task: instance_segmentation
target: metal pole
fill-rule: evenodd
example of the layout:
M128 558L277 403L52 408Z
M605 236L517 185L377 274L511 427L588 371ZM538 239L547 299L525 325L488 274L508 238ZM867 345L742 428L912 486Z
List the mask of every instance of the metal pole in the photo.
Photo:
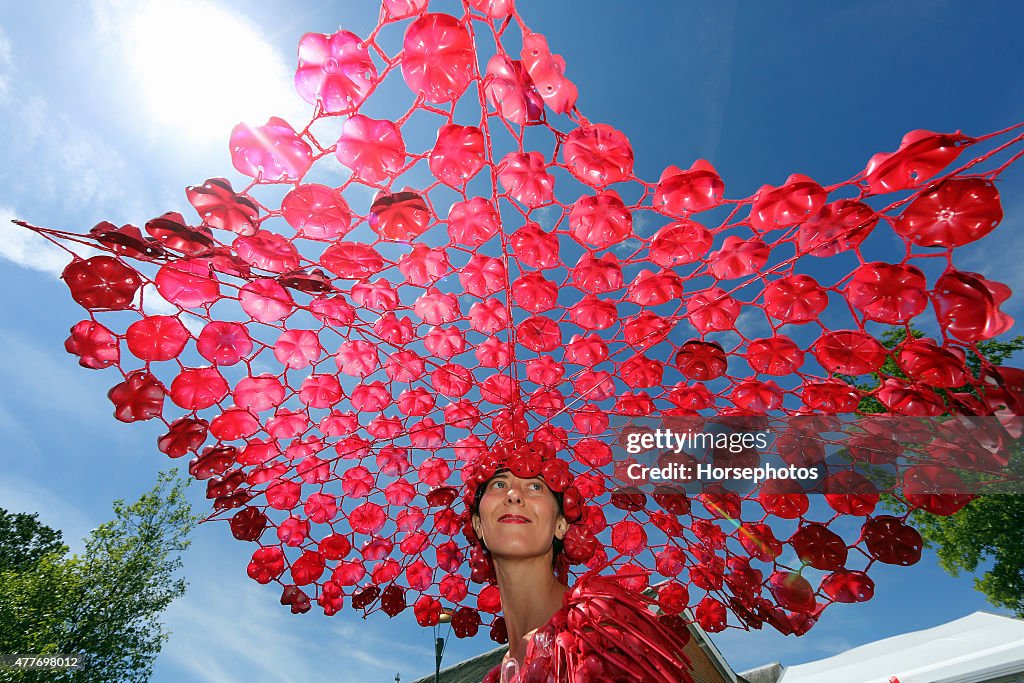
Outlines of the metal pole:
M440 679L440 667L442 659L445 643L443 638L437 637L435 640L435 652L436 658L435 673L434 682L439 683Z

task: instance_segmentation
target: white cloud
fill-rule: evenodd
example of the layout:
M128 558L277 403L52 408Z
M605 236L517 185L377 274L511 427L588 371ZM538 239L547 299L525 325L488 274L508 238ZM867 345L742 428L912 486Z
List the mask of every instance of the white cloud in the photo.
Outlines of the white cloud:
M641 247L641 243L639 240L630 238L615 244L610 248L620 256L624 258L631 256Z
M398 663L410 671L414 668L395 659L394 655L396 651L404 652L419 660L428 659L434 656L433 649L419 645L413 645L382 637L375 632L367 629L362 624L355 624L349 621L340 621L333 630L343 641L355 643L361 655L360 660L369 663L378 668L385 669L394 668ZM366 654L370 651L378 652L389 651L392 656L386 660Z
M765 315L761 309L749 306L743 308L735 323L735 328L749 339L753 339L770 334L771 328Z
M73 553L82 553L84 549L84 539L95 525L94 521L64 498L27 480L17 476L6 474L0 481L0 507L14 513L39 513L39 521L48 526L63 532L63 540Z
M25 91L17 105L4 108L12 134L4 149L6 163L0 166L0 184L9 202L15 201L52 212L58 210L69 216L97 215L96 207L112 211L111 221L139 214L141 192L139 175L116 149L99 136L83 128L69 116L51 106L46 100ZM71 225L58 227L79 230L92 226ZM38 220L36 216L26 215L25 220Z
M0 257L25 267L58 276L71 259L69 254L45 239L29 230L11 222L17 215L12 209L0 206Z
M5 357L17 361L0 363L0 385L5 389L0 396L0 409L9 400L17 400L19 411L24 411L26 407L36 409L50 416L66 418L81 428L98 429L110 424L112 408L108 402L95 400L97 395L102 395L105 390L98 390L94 383L86 379L86 371L71 363L57 363L53 355L42 351L29 339L8 330L0 329L0 348L4 349Z
M188 674L186 679L200 683L235 683L241 680L258 680L270 683L324 680L372 680L397 670L414 671L417 663L429 660L429 648L406 645L378 635L364 623L351 623L356 617L349 609L331 618L332 626L328 629L323 616L312 614L296 616L273 599L273 589L255 585L236 567L230 567L230 576L218 569L206 571L191 565L188 569L189 592L167 610L165 623L173 635L161 655L159 668L172 667ZM401 652L415 653L415 659L403 658ZM325 632L339 638L323 638Z
M13 64L12 55L12 50L10 42L6 35L2 26L0 26L0 98L4 97L9 90L9 74L12 69Z
M633 212L633 230L635 234L641 237L647 237L653 232L652 230L655 226L655 220L648 211L640 211L638 210Z

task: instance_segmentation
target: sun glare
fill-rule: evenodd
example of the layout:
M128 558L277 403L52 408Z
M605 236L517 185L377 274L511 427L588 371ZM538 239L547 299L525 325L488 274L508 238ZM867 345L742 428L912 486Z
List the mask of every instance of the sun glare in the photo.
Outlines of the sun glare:
M133 3L119 23L124 63L133 75L132 82L153 124L178 132L193 140L227 139L231 127L240 122L262 123L272 114L290 119L297 114L299 101L291 85L291 75L282 56L244 19L207 2L192 0L176 3L148 2Z

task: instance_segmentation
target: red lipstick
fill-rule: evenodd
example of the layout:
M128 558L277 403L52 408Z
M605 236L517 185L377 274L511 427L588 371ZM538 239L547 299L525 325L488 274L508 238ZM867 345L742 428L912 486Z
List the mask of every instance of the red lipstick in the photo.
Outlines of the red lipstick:
M498 518L498 523L521 524L528 524L532 522L529 519L520 515L506 514Z

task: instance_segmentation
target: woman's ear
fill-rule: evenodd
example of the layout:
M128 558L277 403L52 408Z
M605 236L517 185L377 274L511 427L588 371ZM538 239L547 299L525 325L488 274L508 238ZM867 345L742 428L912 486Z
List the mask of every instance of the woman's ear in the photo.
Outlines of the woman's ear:
M569 524L564 516L559 515L559 517L556 523L555 532L555 537L560 540L563 540L565 535L567 532Z
M482 526L480 522L480 518L478 514L472 514L471 521L472 527L478 539L484 541L482 534Z

